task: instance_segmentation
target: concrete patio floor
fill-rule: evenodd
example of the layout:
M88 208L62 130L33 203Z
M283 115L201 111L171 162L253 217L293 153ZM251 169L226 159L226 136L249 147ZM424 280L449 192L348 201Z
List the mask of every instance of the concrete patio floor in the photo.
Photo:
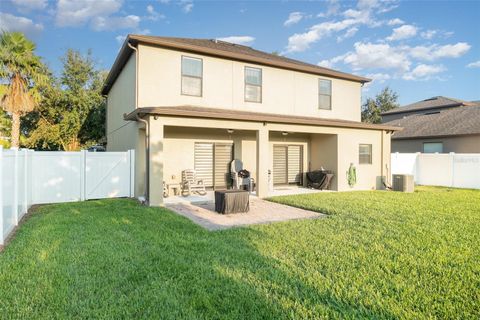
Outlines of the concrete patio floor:
M305 210L260 199L254 196L250 196L250 211L246 213L227 214L225 215L214 212L214 201L166 203L167 208L187 218L206 229L211 231L256 224L262 224L299 219L310 219L327 217L325 214Z

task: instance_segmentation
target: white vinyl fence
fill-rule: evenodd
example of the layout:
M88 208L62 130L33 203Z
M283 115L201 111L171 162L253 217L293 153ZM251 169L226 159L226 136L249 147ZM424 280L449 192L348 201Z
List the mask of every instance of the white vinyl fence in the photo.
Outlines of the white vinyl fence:
M4 150L0 147L0 246L33 204L54 203L118 197L134 197L134 151L120 152L38 152L30 150L18 150L14 149Z
M442 186L462 188L469 188L480 189L480 154L458 154L454 153L444 154L435 153L431 154L415 153L392 153L391 158L391 167L392 174L409 174L414 175L415 183L422 185Z

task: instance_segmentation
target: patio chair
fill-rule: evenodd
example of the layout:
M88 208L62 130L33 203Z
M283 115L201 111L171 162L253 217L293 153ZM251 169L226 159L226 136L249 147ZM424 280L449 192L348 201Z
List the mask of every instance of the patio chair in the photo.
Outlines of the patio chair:
M184 196L188 196L192 194L192 193L196 193L202 196L206 195L207 194L206 189L204 183L202 179L197 179L196 175L196 171L192 169L189 169L182 171L182 195Z

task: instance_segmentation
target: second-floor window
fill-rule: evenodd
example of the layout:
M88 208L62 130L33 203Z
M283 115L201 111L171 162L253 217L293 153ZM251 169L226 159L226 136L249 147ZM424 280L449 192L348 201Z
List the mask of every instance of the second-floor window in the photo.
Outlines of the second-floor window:
M182 85L181 92L183 95L198 96L202 96L203 66L202 59L184 56L182 56Z
M331 99L332 87L331 80L321 79L319 79L319 109L331 110Z
M262 70L258 68L245 67L245 101L250 102L255 102L262 103Z

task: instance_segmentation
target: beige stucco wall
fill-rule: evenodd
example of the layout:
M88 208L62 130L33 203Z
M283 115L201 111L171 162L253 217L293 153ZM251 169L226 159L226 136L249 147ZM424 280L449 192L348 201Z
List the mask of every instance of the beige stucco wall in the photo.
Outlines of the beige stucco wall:
M337 175L338 169L337 162L338 164L338 139L337 135L331 134L332 135L318 134L311 134L311 143L310 164L311 170L317 170L324 169L332 171L335 173L335 177L331 180L331 190L337 190L338 186L338 179Z
M123 120L123 114L133 111L135 107L135 83L136 79L135 70L135 55L132 55L110 90L107 99L107 121L106 125L107 137L107 147L108 151L123 151L136 146L137 132L137 127L136 123Z
M107 113L106 120L107 142L107 151L124 151L132 149L136 150L135 157L136 167L135 196L143 195L144 191L145 158L144 135L143 125L136 122L128 121L123 120L123 114L133 111L135 107L136 58L133 54L126 64L110 90L107 99Z
M253 177L257 177L256 154L256 131L261 130L269 130L268 156L260 161L266 161L266 170L273 170L273 161L272 157L274 144L300 144L304 146L304 171L318 169L322 166L326 169L334 171L336 176L332 188L340 191L359 190L370 190L379 188L378 179L382 176L388 176L387 171L390 166L390 134L377 130L372 130L276 124L207 119L195 119L171 117L167 117L156 120L164 126L165 135L163 141L164 164L162 170L166 183L173 182L172 175L176 176L175 182L181 181L181 170L194 167L194 143L198 141L221 142L234 142L234 157L242 159L245 168L251 171ZM358 164L360 143L372 144L373 159L371 164ZM357 169L357 183L352 189L347 185L346 172L352 161ZM161 192L161 183L156 183L152 192ZM228 134L225 128L235 128L234 134ZM289 136L281 136L282 131L289 131ZM151 134L156 135L154 129Z
M234 61L148 46L139 45L139 88L138 97L139 107L190 105L201 106L205 107L291 115L309 116L360 121L361 87L360 83L332 78L332 110L318 110L318 79L323 77L309 74ZM203 97L194 97L181 95L181 55L203 58ZM244 102L244 66L258 67L262 69L263 85L262 103Z
M442 137L430 139L419 139L397 140L392 140L392 152L409 153L419 152L423 152L423 143L428 142L443 142L443 152L446 153L452 152L459 153L480 153L480 135L472 135L470 136L446 137Z

